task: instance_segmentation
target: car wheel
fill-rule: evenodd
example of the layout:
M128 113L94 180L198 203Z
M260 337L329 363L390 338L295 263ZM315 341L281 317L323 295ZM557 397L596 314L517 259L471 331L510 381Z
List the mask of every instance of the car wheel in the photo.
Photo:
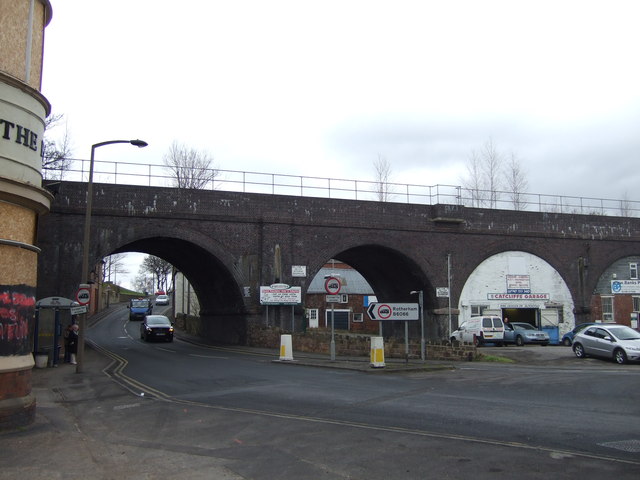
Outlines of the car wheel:
M524 345L524 341L522 337L518 335L516 338L516 345L520 347Z
M543 346L548 346L548 343L545 342L545 343L540 344Z
M562 344L565 346L571 346L571 342L572 343L570 339L568 338L564 338Z
M475 335L474 334L473 341L474 346L480 346L482 342L481 341L480 337L479 337Z
M625 351L619 348L614 351L614 359L616 363L621 364L625 364L627 361L627 357Z
M579 343L577 343L573 345L573 350L577 358L585 358L586 356L583 346Z

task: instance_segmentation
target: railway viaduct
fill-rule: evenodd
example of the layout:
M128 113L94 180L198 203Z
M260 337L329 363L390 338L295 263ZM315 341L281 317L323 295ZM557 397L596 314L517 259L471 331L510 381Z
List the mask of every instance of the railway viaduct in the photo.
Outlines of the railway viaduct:
M435 286L448 285L447 256L451 258L451 297L454 308L465 280L483 260L504 251L524 251L543 259L557 271L572 294L576 323L590 320L590 297L603 271L618 258L640 254L640 218L484 209L445 204L425 205L276 195L103 184L94 185L90 255L91 266L110 254L135 251L162 257L184 273L194 287L200 301L203 326L207 337L227 343L243 343L248 323L262 318L258 287L279 282L302 287L303 296L313 277L331 257L349 264L364 276L381 302L416 302L411 290L424 290L424 312L431 338L441 336L449 312L447 299L436 297ZM73 298L81 277L83 227L86 204L86 183L64 181L48 185L55 195L50 213L42 217L38 226L39 265L37 298L59 295ZM291 278L293 266L307 266L307 278Z

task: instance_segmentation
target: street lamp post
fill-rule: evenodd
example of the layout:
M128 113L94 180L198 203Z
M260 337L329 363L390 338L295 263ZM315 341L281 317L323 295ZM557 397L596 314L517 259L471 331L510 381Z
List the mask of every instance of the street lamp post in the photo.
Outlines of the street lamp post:
M419 315L421 326L421 344L420 348L421 352L421 361L425 361L426 354L424 328L424 324L423 301L423 291L422 290L418 291L411 291L410 294L419 294Z
M83 241L82 272L82 279L81 284L88 284L89 280L89 255L90 233L91 220L93 197L93 177L95 149L107 145L119 143L127 143L141 148L149 145L144 141L136 139L134 140L113 140L102 142L92 145L91 152L88 183L87 188L87 204L85 214ZM79 328L79 334L77 352L77 360L76 373L82 373L84 365L84 339L87 313L80 315Z

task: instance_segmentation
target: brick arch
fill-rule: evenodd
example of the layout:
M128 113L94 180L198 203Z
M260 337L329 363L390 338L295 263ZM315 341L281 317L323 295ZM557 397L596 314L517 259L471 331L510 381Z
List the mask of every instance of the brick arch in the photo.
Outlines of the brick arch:
M588 307L599 276L616 258L636 254L640 249L640 219L589 215L527 212L470 208L459 205L425 205L256 194L224 191L177 190L173 188L99 184L93 206L91 260L151 235L178 239L201 248L211 257L210 264L192 261L193 270L201 273L203 287L209 271L220 272L234 290L231 312L218 312L231 316L244 308L249 322L261 322L258 287L274 281L274 272L282 272L282 282L303 286L308 285L308 278L292 278L291 266L304 265L311 276L330 258L340 258L365 272L385 300L408 299L403 292L421 288L412 281L421 280L426 302L441 313L447 301L435 297L434 286L447 286L447 255L452 255L452 304L455 305L464 281L486 256L508 250L524 251L542 258L559 272L576 299L577 321L590 321ZM86 207L86 184L64 181L55 183L55 198L50 213L39 218L37 245L42 249L38 261L38 297L56 296L73 297L79 280L82 251L82 221ZM166 240L164 256L173 254L172 243ZM280 246L281 256L276 268L274 248ZM220 302L211 300L212 313ZM210 298L223 298L219 292ZM130 232L141 232L136 239Z
M246 324L244 317L248 310L241 293L245 280L241 270L237 268L235 258L216 239L191 229L181 229L168 232L166 227L162 226L153 229L143 228L127 229L127 241L113 250L112 254L134 251L150 254L162 258L172 264L186 276L198 297L202 327L210 337L222 342L241 343L246 335Z

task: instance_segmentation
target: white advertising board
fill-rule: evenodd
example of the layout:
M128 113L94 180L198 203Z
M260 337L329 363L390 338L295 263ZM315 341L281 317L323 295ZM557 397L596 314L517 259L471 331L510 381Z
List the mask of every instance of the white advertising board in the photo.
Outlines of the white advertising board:
M260 304L265 305L296 305L301 303L301 287L293 287L281 288L283 285L277 285L278 288L272 288L275 286L260 286Z

